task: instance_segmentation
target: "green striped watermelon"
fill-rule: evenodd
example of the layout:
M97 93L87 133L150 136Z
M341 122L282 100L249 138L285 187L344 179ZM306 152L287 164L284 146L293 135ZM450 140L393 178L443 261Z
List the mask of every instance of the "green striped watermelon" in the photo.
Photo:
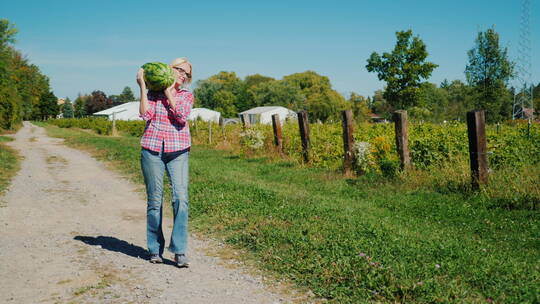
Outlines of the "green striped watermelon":
M168 65L164 63L158 62L151 62L143 65L142 67L144 70L144 77L147 88L151 91L162 91L166 88L172 85L175 81L175 75L173 69Z

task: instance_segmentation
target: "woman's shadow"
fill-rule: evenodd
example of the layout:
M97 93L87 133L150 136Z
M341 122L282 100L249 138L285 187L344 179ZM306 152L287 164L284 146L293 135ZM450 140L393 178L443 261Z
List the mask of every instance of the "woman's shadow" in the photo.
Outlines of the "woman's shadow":
M104 249L125 254L131 257L139 259L144 259L148 260L149 256L147 250L141 247L116 238L109 236L99 236L95 237L89 236L75 236L74 239L82 242L88 245L95 246L100 246ZM164 264L175 265L173 261L164 258L163 260Z

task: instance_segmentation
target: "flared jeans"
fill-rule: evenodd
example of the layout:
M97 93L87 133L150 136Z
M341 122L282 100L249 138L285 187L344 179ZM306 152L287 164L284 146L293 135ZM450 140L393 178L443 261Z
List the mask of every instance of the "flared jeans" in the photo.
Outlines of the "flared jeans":
M188 229L188 167L189 151L183 152L172 159L165 153L159 153L143 149L141 151L141 165L147 192L147 244L149 253L162 255L165 247L165 241L162 228L163 206L163 185L164 173L167 172L172 188L173 226L170 242L168 250L176 254L185 254L187 249Z

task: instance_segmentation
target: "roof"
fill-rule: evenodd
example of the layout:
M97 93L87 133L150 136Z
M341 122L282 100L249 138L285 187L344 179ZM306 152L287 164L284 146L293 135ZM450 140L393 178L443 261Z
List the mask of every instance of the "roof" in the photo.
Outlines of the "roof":
M97 112L93 113L93 115L111 115L115 112L118 112L124 110L129 110L135 108L138 112L139 108L139 102L129 102L116 106Z
M138 100L137 102L130 102L124 103L120 105L112 107L108 109L93 113L93 115L100 116L108 116L110 120L115 112L115 119L120 120L141 120L139 113L139 104Z
M284 107L278 106L260 106L262 107L257 107L250 109L246 111L241 112L238 114L258 114L270 111L284 109L290 111L292 111Z
M220 112L205 108L192 108L192 109L188 117L188 119L193 120L195 120L199 118L203 120L210 120L219 121L221 114Z

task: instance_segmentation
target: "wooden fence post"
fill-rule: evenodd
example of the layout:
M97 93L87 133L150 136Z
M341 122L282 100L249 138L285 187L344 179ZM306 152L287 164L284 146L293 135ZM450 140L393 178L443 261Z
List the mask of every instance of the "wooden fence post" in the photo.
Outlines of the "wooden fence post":
M410 165L410 156L408 146L408 128L407 111L403 110L398 110L393 113L393 119L395 123L395 129L396 143L397 151L399 155L401 164L401 169L405 170L409 169Z
M473 111L467 112L467 121L469 145L470 161L472 177L472 186L475 190L479 189L481 184L487 184L488 180L487 146L485 128L485 112L482 110Z
M248 127L250 126L249 115L250 114L242 114L241 116L241 120L244 128Z
M222 133L223 136L225 131L224 129L225 127L224 123L224 120L222 116L220 116L219 119L219 125L221 129Z
M112 126L111 135L113 136L117 136L118 134L117 135L116 122L116 112L113 112L112 115Z
M208 124L208 129L209 130L208 133L209 131L208 135L209 133L208 137L209 135L208 140L209 144L213 143L212 142L212 123L209 119Z
M273 116L272 114L272 122L274 134L275 144L277 147L280 154L283 153L282 135L282 131L280 119L278 114L274 114Z
M308 115L307 111L303 110L297 113L298 117L299 129L302 143L302 147L303 151L302 152L304 160L305 163L309 162L309 148L310 144L309 133L309 128Z
M351 110L342 111L342 121L343 133L344 155L344 163L343 161L344 174L348 176L352 175L352 171L354 164L354 157L353 146L354 142L353 137L353 114Z

